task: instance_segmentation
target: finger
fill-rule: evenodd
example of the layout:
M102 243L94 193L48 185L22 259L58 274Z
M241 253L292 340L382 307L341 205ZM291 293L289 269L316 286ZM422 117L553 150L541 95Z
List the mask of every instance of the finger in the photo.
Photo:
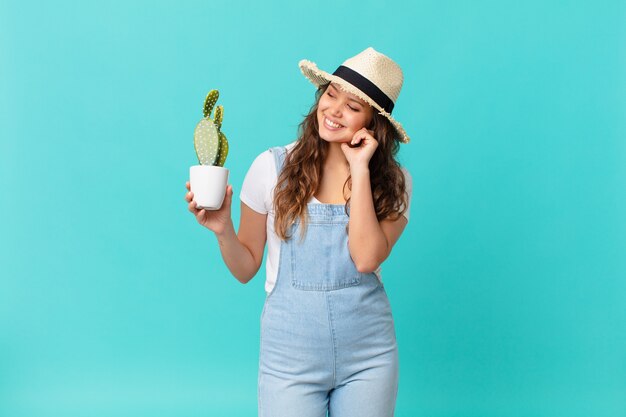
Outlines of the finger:
M186 187L189 191L190 189L190 183L188 180L186 183Z
M188 205L188 207L189 211L195 214L197 214L197 205L195 201L191 201Z
M368 128L364 127L358 131L361 132L362 132L367 135L371 135L373 136L375 132L373 131L375 130L366 129Z
M367 137L369 134L365 128L363 128L355 132L354 136L353 134L353 139L362 138Z
M365 136L363 136L363 132L359 131L353 137L350 143L351 147L355 147L359 145L361 142L361 141L365 139Z
M193 194L192 192L188 192L185 196L185 200L189 202L191 202L193 199Z
M227 188L226 197L226 205L229 206L231 205L232 201L233 193L232 186L229 185Z
M353 136L351 143L354 146L358 146L361 142L365 142L366 143L369 141L376 142L375 138L364 128L360 130Z

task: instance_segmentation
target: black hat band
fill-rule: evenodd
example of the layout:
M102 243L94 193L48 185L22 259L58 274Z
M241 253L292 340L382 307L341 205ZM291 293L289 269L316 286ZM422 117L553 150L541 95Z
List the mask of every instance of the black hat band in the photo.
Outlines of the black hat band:
M335 71L333 75L341 78L356 87L368 96L390 115L394 107L393 101L381 90L372 82L357 72L345 66L341 65Z

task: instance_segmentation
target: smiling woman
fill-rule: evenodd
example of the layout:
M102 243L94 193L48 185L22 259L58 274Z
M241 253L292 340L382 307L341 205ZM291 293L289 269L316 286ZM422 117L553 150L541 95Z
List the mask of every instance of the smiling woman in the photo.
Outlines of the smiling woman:
M276 208L275 231L281 239L289 237L287 230L297 216L306 228L306 204L313 195L337 195L328 189L336 190L344 197L345 213L349 212L351 204L352 175L349 146L363 143L365 152L355 156L366 156L367 161L360 161L358 165L367 167L370 172L369 179L376 219L380 222L385 219L394 220L400 218L404 210L408 209L410 196L407 192L407 182L411 177L395 159L403 136L382 113L357 95L346 91L345 83L331 82L319 86L316 95L316 101L300 126L300 138L288 155L282 172L277 181L274 202ZM337 175L323 175L329 171L337 172Z
M319 100L317 113L319 128L319 136L323 139L329 142L350 142L355 133L364 126L370 125L373 114L373 109L368 103L352 94L342 91L336 83L331 83Z
M398 383L398 357L394 325L389 301L382 284L380 265L388 256L407 224L410 199L410 177L395 159L400 144L408 142L408 136L390 114L402 84L402 72L395 62L371 47L345 62L332 76L317 69L306 61L300 61L301 72L317 85L314 104L300 126L298 140L285 146L273 147L257 157L245 177L240 196L242 202L239 232L235 233L230 215L232 192L231 186L221 210L210 212L198 210L189 195L190 209L201 223L216 233L224 260L235 277L244 283L253 278L262 263L266 240L268 244L266 286L267 295L262 315L259 372L259 416L324 417L330 409L336 417L351 415L384 417L393 415Z

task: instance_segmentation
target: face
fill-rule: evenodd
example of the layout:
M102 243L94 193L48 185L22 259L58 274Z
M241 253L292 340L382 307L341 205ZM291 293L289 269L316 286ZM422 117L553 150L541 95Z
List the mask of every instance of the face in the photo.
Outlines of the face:
M373 116L373 112L372 108L368 103L354 95L343 91L335 83L331 83L319 100L317 112L317 117L320 137L328 142L349 142L357 131L364 127L368 126Z

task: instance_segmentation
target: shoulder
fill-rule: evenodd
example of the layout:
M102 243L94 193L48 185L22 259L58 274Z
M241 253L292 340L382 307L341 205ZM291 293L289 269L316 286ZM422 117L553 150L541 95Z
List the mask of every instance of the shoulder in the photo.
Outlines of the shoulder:
M262 214L268 213L268 193L270 188L275 180L276 176L274 162L274 158L271 151L268 149L257 155L248 170L243 181L240 192L240 200L255 211Z
M273 165L274 157L271 149L267 149L256 156L252 164L251 168L254 167L258 169L262 169L262 171L266 171L270 167Z
M274 151L280 148L285 148L288 153L295 146L296 142L295 141L286 145L278 146L269 148L258 155L253 162L252 166L253 165L261 166L266 168L270 167L274 167L273 170L275 175L275 158Z
M286 148L288 152L295 144L295 142L293 142L286 145L278 145L272 146L267 149L258 156L257 158L262 158L269 159L274 158L274 155L275 151L280 151Z
M270 152L273 152L274 149L277 149L284 148L286 154L288 154L292 151L295 146L297 142L296 140L285 145L283 145L272 148L269 149Z
M292 142L284 146L279 146L270 148L258 154L252 163L248 172L265 178L270 177L276 177L276 161L274 153L275 149L283 147L287 149L287 153L295 146L296 142Z

